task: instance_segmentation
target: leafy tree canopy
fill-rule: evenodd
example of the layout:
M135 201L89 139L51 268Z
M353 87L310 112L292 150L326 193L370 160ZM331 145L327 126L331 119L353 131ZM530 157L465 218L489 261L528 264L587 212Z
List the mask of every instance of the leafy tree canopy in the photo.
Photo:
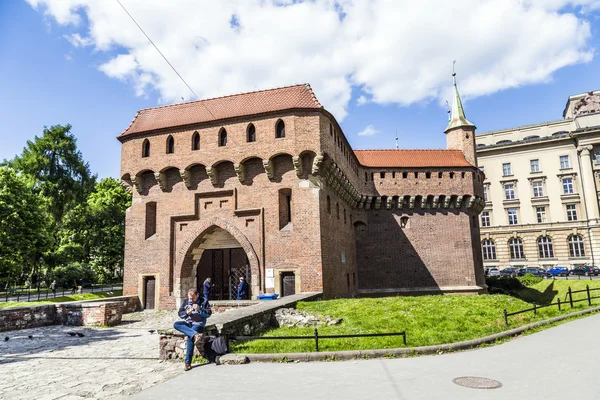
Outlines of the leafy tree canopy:
M46 200L39 195L34 193L28 185L27 179L8 167L0 167L0 281L9 282L21 276L27 267L36 262L51 242L48 230L48 217L46 211Z
M33 141L28 141L23 153L9 162L10 166L29 176L35 190L49 199L49 210L57 223L60 223L65 212L79 203L84 202L95 186L96 176L91 173L88 163L84 161L81 152L77 150L76 139L70 132L71 125L67 124L63 126L57 125L45 128L41 137L36 136Z

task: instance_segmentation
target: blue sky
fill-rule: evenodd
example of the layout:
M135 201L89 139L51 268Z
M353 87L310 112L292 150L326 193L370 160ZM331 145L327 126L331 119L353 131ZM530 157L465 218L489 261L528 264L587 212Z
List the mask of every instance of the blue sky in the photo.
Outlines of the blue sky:
M542 9L514 25L482 31L486 44L444 32L416 35L419 39L397 32L388 47L388 37L397 24L384 20L364 21L356 16L362 13L341 1L349 17L313 22L316 11L325 18L330 9L338 7L330 2L287 5L284 12L274 5L264 9L260 15L236 2L227 10L214 5L197 12L217 22L221 15L225 31L213 37L203 33L154 28L153 18L170 19L162 4L150 2L143 8L133 0L122 1L202 98L304 82L311 83L318 98L340 121L353 148L393 148L397 130L401 148L445 148L444 128L447 122L444 99L450 99L452 59L456 57L459 84L468 118L481 132L560 119L568 95L600 89L600 66L596 52L600 45L600 25L597 1L582 0L585 10L565 0L566 8ZM194 99L164 63L121 9L75 8L85 0L68 0L75 6L66 12L51 1L31 0L36 8L24 1L0 1L0 89L0 159L12 158L46 126L70 123L84 158L99 177L119 176L120 144L115 138L129 123L138 109L175 102L183 96L188 100ZM298 44L274 65L253 59L252 54L279 48L278 38L286 35L282 45ZM282 31L271 36L253 28L252 23L270 13L282 20ZM223 63L215 55L226 51L240 41L247 48L255 49L242 62L223 56ZM312 37L306 25L286 30L286 18L301 21L305 16L310 24L325 26ZM475 29L485 29L477 22L498 11L480 9L481 14L464 23ZM539 18L548 18L549 30L532 34L530 26ZM367 23L387 27L376 35L363 26ZM202 58L204 49L213 54L212 63ZM518 36L507 38L503 31L519 30ZM341 37L349 31L353 31L355 43ZM375 135L359 136L369 125ZM191 63L194 47L199 52L195 62ZM237 65L245 62L247 67L236 71ZM79 22L73 22L73 15L79 16ZM361 36L360 28L370 32ZM182 40L173 40L172 33Z

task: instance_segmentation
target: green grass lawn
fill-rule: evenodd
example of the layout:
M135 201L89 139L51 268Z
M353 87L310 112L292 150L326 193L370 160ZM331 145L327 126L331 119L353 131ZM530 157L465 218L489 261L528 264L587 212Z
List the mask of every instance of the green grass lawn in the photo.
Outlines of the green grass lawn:
M509 312L529 308L534 300L538 304L548 304L559 298L564 301L569 285L573 290L584 289L587 283L591 288L600 288L600 281L562 281L545 280L537 284L514 292L512 296L500 295L462 296L458 295L345 299L297 303L297 309L311 313L343 318L343 322L336 326L318 328L320 335L378 333L407 331L407 347L412 347L450 343L473 339L497 333L536 321L571 312L566 303L559 312L556 306L540 309L536 315L531 312L509 317L510 326L506 328L503 316L504 308ZM234 344L233 351L243 353L263 353L308 352L314 351L314 340L258 340ZM403 346L402 337L325 339L319 342L319 351L398 348ZM314 328L278 328L268 332L263 336L285 336L314 335ZM588 307L587 302L575 303L575 310L581 310ZM573 295L574 300L587 297L584 293ZM600 299L594 299L592 305L600 305ZM591 296L600 296L600 291L595 291Z
M0 309L18 307L38 305L54 303L88 300L120 296L122 295L122 290L114 290L111 295L106 292L91 293L77 294L53 298L49 298L44 300L27 302L0 302Z

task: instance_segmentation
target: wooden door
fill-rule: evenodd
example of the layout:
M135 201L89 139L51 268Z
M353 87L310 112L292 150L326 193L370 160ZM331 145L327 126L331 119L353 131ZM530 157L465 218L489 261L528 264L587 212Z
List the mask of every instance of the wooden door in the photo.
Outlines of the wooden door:
M155 281L156 283L155 277L145 277L145 287L144 294L145 302L144 309L155 309Z

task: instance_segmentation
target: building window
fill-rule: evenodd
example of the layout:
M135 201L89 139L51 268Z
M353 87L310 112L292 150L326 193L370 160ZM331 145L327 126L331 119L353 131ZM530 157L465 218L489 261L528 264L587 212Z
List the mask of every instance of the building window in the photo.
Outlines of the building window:
M508 221L509 225L518 225L517 210L516 208L509 208L508 210L507 208Z
M552 258L554 257L552 240L551 238L546 236L547 237L542 237L538 238L538 243L539 257L542 258Z
M567 219L569 221L578 221L577 210L576 204L568 204L566 205Z
M539 164L539 160L537 159L533 159L535 160L530 160L530 169L532 173L539 172L540 172Z
M544 196L543 191L543 182L533 182L533 196L536 197L542 197Z
M449 174L449 178L452 179L454 179L454 172L450 172Z
M525 257L524 252L524 248L522 240L519 238L512 238L509 240L510 258L513 259L524 259Z
M572 194L574 193L573 178L569 178L571 177L567 178L564 178L562 179L563 191L564 194Z
M596 164L600 164L600 150L595 150L594 153L594 161Z
M402 172L402 177L403 179L407 179L408 175L408 172Z
M256 140L256 130L254 125L253 124L249 124L247 130L247 142L255 142Z
M146 205L145 231L145 240L156 234L156 230L157 204L156 202L147 202Z
M426 172L426 179L430 179L431 177L431 172Z
M494 242L491 240L487 239L482 241L483 256L484 260L495 260L496 258L496 251Z
M481 214L481 226L484 227L489 227L490 225L490 216L489 211L483 211Z
M409 224L408 226L409 221L409 217L406 216L402 216L400 220L400 227L403 228L409 228Z
M503 176L512 176L511 163L504 163L502 164L503 172Z
M145 139L142 146L142 156L143 158L151 156L150 155L150 143L148 139Z
M174 139L173 137L169 135L168 139L167 137L166 148L166 152L167 154L171 154L174 153Z
M347 218L346 209L344 209L343 212L344 224L348 223L347 222Z
M505 199L508 200L514 200L515 198L515 191L514 184L506 184L504 185L505 193Z
M223 147L227 145L227 132L223 127L219 133L219 138L218 145L221 147Z
M291 206L291 197L292 193L290 188L279 189L279 229L282 229L291 223L291 217L292 213Z
M285 136L285 125L283 121L281 120L279 120L276 125L276 138L284 138Z
M566 155L558 157L560 158L560 169L566 169L570 168L569 160L569 156L567 155Z
M330 215L331 213L331 202L329 194L327 197L327 211Z
M483 191L484 197L484 201L489 201L488 186L484 186Z
M329 130L330 136L333 136L333 127L331 123L329 126Z
M385 178L385 172L380 172L380 178L383 179Z
M578 235L571 235L568 239L569 250L570 252L570 257L585 257L584 241L582 236Z
M198 132L197 131L193 133L192 140L192 150L199 150L200 148L200 136Z
M546 212L546 208L543 206L539 206L541 207L536 207L536 212L537 222L539 223L543 223L547 222Z
M340 219L340 207L339 203L335 203L335 216L338 218L336 219Z

